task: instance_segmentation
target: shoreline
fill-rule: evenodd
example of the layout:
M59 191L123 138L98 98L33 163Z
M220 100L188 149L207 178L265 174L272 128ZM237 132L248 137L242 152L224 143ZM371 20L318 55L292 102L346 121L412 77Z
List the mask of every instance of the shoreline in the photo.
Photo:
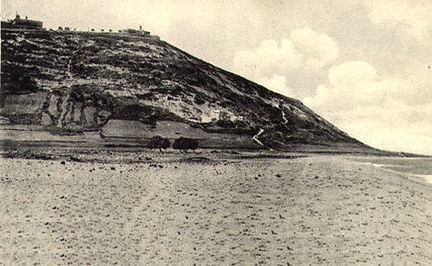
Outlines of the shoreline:
M393 163L380 163L372 162L356 161L354 158L353 161L360 163L358 164L370 165L376 168L378 168L391 173L399 175L409 180L429 185L432 185L432 164L432 160L430 160L430 164L429 171L431 174L420 174L416 173L417 169L414 166L414 161L412 165L400 165L395 162ZM395 161L400 160L409 160L413 161L417 159L420 160L425 160L425 158L401 158L387 157L390 159L394 159ZM395 170L398 168L404 170ZM382 157L378 159L383 159ZM369 159L372 161L374 159Z

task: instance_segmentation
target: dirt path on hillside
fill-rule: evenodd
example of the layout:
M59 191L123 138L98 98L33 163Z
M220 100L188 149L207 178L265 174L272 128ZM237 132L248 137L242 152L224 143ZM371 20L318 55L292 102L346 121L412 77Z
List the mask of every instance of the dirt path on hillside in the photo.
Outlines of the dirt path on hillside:
M265 132L265 130L260 128L258 133L253 136L252 139L261 146L266 147L259 139L259 136Z

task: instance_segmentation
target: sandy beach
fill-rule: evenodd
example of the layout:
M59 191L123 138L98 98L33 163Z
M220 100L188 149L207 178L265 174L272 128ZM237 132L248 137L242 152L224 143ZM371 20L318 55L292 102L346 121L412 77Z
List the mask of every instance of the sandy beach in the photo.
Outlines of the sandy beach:
M182 162L118 163L78 162L52 160L0 159L0 265L241 265L302 265L407 264L431 265L432 258L432 185L362 162L355 158L339 156L313 156L293 159L241 159L210 160L203 162Z

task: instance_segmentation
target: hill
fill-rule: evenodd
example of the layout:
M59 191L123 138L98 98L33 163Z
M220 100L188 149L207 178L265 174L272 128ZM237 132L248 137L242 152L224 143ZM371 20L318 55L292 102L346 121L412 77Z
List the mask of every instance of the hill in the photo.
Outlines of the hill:
M144 139L156 134L183 135L201 139L202 146L216 146L230 143L229 147L254 147L262 146L267 148L288 149L294 145L307 145L315 147L344 147L350 149L371 149L340 130L295 99L280 95L246 79L205 62L165 42L150 36L136 36L132 34L41 31L2 30L0 115L3 125L31 125L54 133L81 134L85 132L101 132L106 139L112 138ZM218 140L210 144L204 140Z

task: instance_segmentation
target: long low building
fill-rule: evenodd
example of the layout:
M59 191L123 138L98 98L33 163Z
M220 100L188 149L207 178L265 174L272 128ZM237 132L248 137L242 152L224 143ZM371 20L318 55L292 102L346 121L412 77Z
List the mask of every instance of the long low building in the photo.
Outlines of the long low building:
M23 19L19 16L21 15L16 15L15 19L7 21L7 22L2 21L2 28L14 28L33 29L42 29L43 25L43 21L31 20L26 17Z
M142 30L141 28L140 30L134 29L123 29L118 31L121 33L125 33L137 35L146 36L150 36L150 32Z

